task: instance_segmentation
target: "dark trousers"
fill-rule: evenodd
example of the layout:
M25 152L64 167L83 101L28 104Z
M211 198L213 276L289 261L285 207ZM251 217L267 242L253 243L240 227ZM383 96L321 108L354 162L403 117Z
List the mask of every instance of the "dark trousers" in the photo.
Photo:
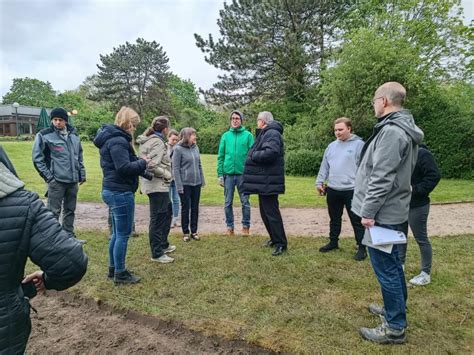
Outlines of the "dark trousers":
M153 258L159 258L164 254L164 250L169 247L168 237L169 235L172 217L172 206L169 195L169 192L157 192L148 194L150 210L149 237L151 252Z
M181 222L183 234L197 233L198 228L199 205L201 190L201 185L195 186L183 185L183 193L179 194L181 202Z
M361 218L354 214L351 210L351 206L354 190L339 191L327 187L327 199L328 211L330 218L330 232L329 237L331 242L337 244L341 230L344 205L349 216L354 232L356 242L360 247L366 229L361 225Z
M61 223L64 230L72 235L74 231L74 222L78 191L79 188L77 183L65 183L59 182L53 179L48 185L48 209L51 210L55 218L59 220L62 211L62 219Z
M417 207L411 207L409 213L409 225L416 241L418 243L421 255L421 270L429 274L431 273L432 259L432 248L427 231L427 224L430 207L429 203L425 205ZM406 259L407 244L401 244L398 246L400 259L403 265ZM404 233L408 236L408 225Z
M278 195L276 194L274 195L258 195L259 199L259 206L261 217L268 233L274 246L279 246L287 248L287 240L282 219L279 207Z

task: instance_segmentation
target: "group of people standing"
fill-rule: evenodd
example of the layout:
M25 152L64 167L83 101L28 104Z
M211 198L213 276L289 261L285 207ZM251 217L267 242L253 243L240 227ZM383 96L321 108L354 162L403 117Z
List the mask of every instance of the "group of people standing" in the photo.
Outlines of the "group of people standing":
M330 221L329 242L320 248L321 253L338 249L343 209L347 210L354 232L357 248L356 261L367 258L367 249L363 242L365 231L375 225L407 233L409 225L421 250L421 273L408 281L416 286L431 283L432 248L427 235L427 222L429 211L429 194L440 180L440 174L434 158L426 146L421 145L423 133L415 124L412 115L402 107L406 94L405 88L397 82L387 82L376 90L372 103L378 122L366 143L352 132L352 120L342 117L334 121L335 140L326 149L316 181L317 194L326 196ZM112 230L109 246L109 263L108 278L119 284L135 284L141 280L126 268L127 245L133 226L135 206L134 195L141 179L141 191L148 196L150 209L149 237L152 262L169 263L175 261L169 254L177 249L168 242L170 227L177 226L180 206L183 241L200 240L198 229L200 195L205 183L195 129L189 127L183 128L180 133L171 129L167 116L157 116L138 139L139 149L135 151L133 135L140 121L139 114L129 107L122 107L116 115L114 124L103 125L93 141L100 151L100 164L103 172L102 197L112 214ZM0 151L0 208L8 207L11 199L17 199L17 205L26 207L19 212L26 223L30 217L27 206L38 216L44 216L44 224L29 226L28 234L34 246L40 232L54 235L57 251L68 255L79 269L67 271L70 276L62 277L55 264L40 258L51 249L21 250L18 273L13 280L0 278L0 284L9 287L20 278L28 254L46 268L47 273L37 272L24 279L23 283L33 283L36 289L49 288L63 289L79 281L86 269L87 259L80 247L85 241L75 239L73 224L78 188L86 179L80 140L73 127L69 125L67 112L60 107L51 111L52 126L37 134L33 149L34 166L47 184L48 206L56 220L62 213L62 230L46 216L35 195L21 192L23 185L5 154ZM251 215L249 195L258 194L260 214L270 238L264 245L273 248L272 256L279 256L286 252L288 244L277 197L285 191L283 126L268 112L259 112L255 139L243 125L244 115L237 110L230 114L230 128L221 138L218 154L217 173L220 185L224 187L226 235L234 236L233 195L237 187L242 207L242 236L249 236ZM407 292L404 271L406 245L396 245L388 252L369 247L368 254L381 287L384 305L369 304L369 311L381 317L381 325L375 328L360 328L360 334L365 339L380 343L405 343ZM12 292L25 293L12 286ZM19 238L16 243L21 246L24 240Z

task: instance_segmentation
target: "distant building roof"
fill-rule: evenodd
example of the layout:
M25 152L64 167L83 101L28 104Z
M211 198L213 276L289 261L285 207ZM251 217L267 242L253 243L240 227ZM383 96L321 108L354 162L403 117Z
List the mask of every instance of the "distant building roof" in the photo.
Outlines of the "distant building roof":
M41 111L41 107L26 106L20 105L18 108L18 114L21 115L39 116ZM6 105L0 105L0 116L8 116L15 115L16 111L12 104L8 104ZM52 109L50 108L45 108L48 114L49 115Z

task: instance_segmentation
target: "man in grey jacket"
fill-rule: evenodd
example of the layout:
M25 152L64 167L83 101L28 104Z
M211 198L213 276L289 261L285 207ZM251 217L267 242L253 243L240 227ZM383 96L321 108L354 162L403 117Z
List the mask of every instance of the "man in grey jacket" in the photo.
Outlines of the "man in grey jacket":
M352 209L361 218L361 223L367 228L377 225L393 230L402 231L406 229L411 195L411 176L416 163L418 147L423 138L423 132L415 125L413 117L410 112L402 108L406 93L405 87L396 82L387 82L378 88L372 101L374 111L378 121L371 136L365 144L361 153L361 161L357 172ZM360 334L364 339L380 343L400 344L405 342L407 292L404 273L399 257L397 246L393 245L392 251L388 253L369 247L368 249L372 265L381 287L384 306L369 305L369 311L382 316L382 324L375 328L360 328Z
M319 251L324 253L338 248L338 241L341 230L342 222L342 217L344 205L348 214L353 228L358 250L354 257L355 260L361 261L367 257L365 246L361 244L364 234L364 227L361 225L360 218L351 211L351 206L354 189L356 171L362 148L364 144L363 140L352 132L352 123L351 119L344 117L334 120L334 132L337 139L328 145L325 152L316 181L316 188L320 196L326 195L327 199L328 211L330 218L330 224L329 243L321 247Z
M74 221L78 190L78 183L81 184L86 181L86 175L83 160L83 152L79 137L73 127L68 124L68 114L66 110L62 108L55 108L50 112L51 122L51 127L42 130L36 135L32 153L32 157L35 168L48 185L48 208L58 220L62 210L62 226L65 231L74 237Z

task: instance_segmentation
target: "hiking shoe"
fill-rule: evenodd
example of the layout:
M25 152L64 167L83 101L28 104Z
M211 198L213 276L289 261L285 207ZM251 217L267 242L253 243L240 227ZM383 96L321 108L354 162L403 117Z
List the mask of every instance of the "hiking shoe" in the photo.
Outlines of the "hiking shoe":
M339 249L338 246L338 244L333 242L329 242L329 243L320 248L319 251L323 253L328 252L335 249Z
M385 315L385 311L383 306L378 305L374 303L370 303L368 307L369 312L375 315L383 316Z
M367 340L381 344L403 344L406 340L405 329L397 330L383 324L375 328L360 328L359 332L363 339Z
M127 270L122 271L124 272L115 272L114 277L114 282L116 285L119 284L135 284L139 282L140 282L140 277L138 277L132 274Z
M191 239L189 234L184 234L182 239L183 239L184 242L189 242Z
M269 240L267 241L262 245L265 247L273 247L274 245L272 241L273 240Z
M249 236L250 234L250 227L243 227L242 230L242 236Z
M232 228L227 228L226 233L224 233L228 236L234 236L234 229Z
M410 280L409 281L410 284L418 286L421 286L429 284L431 281L431 279L430 274L427 273L423 271L421 271L421 273Z
M196 240L194 241L198 241L200 240L200 236L199 238L198 233L192 233L191 235L191 239Z
M354 256L353 258L357 261L361 261L367 258L367 252L365 247L363 246L359 246L358 250Z
M176 250L176 246L174 245L169 245L168 248L167 248L163 251L165 254L173 252Z
M114 280L114 278L115 268L110 266L109 265L107 278L110 280Z
M152 261L160 263L172 263L174 260L174 258L167 256L169 255L164 254L163 255L157 258L151 258L151 262Z

